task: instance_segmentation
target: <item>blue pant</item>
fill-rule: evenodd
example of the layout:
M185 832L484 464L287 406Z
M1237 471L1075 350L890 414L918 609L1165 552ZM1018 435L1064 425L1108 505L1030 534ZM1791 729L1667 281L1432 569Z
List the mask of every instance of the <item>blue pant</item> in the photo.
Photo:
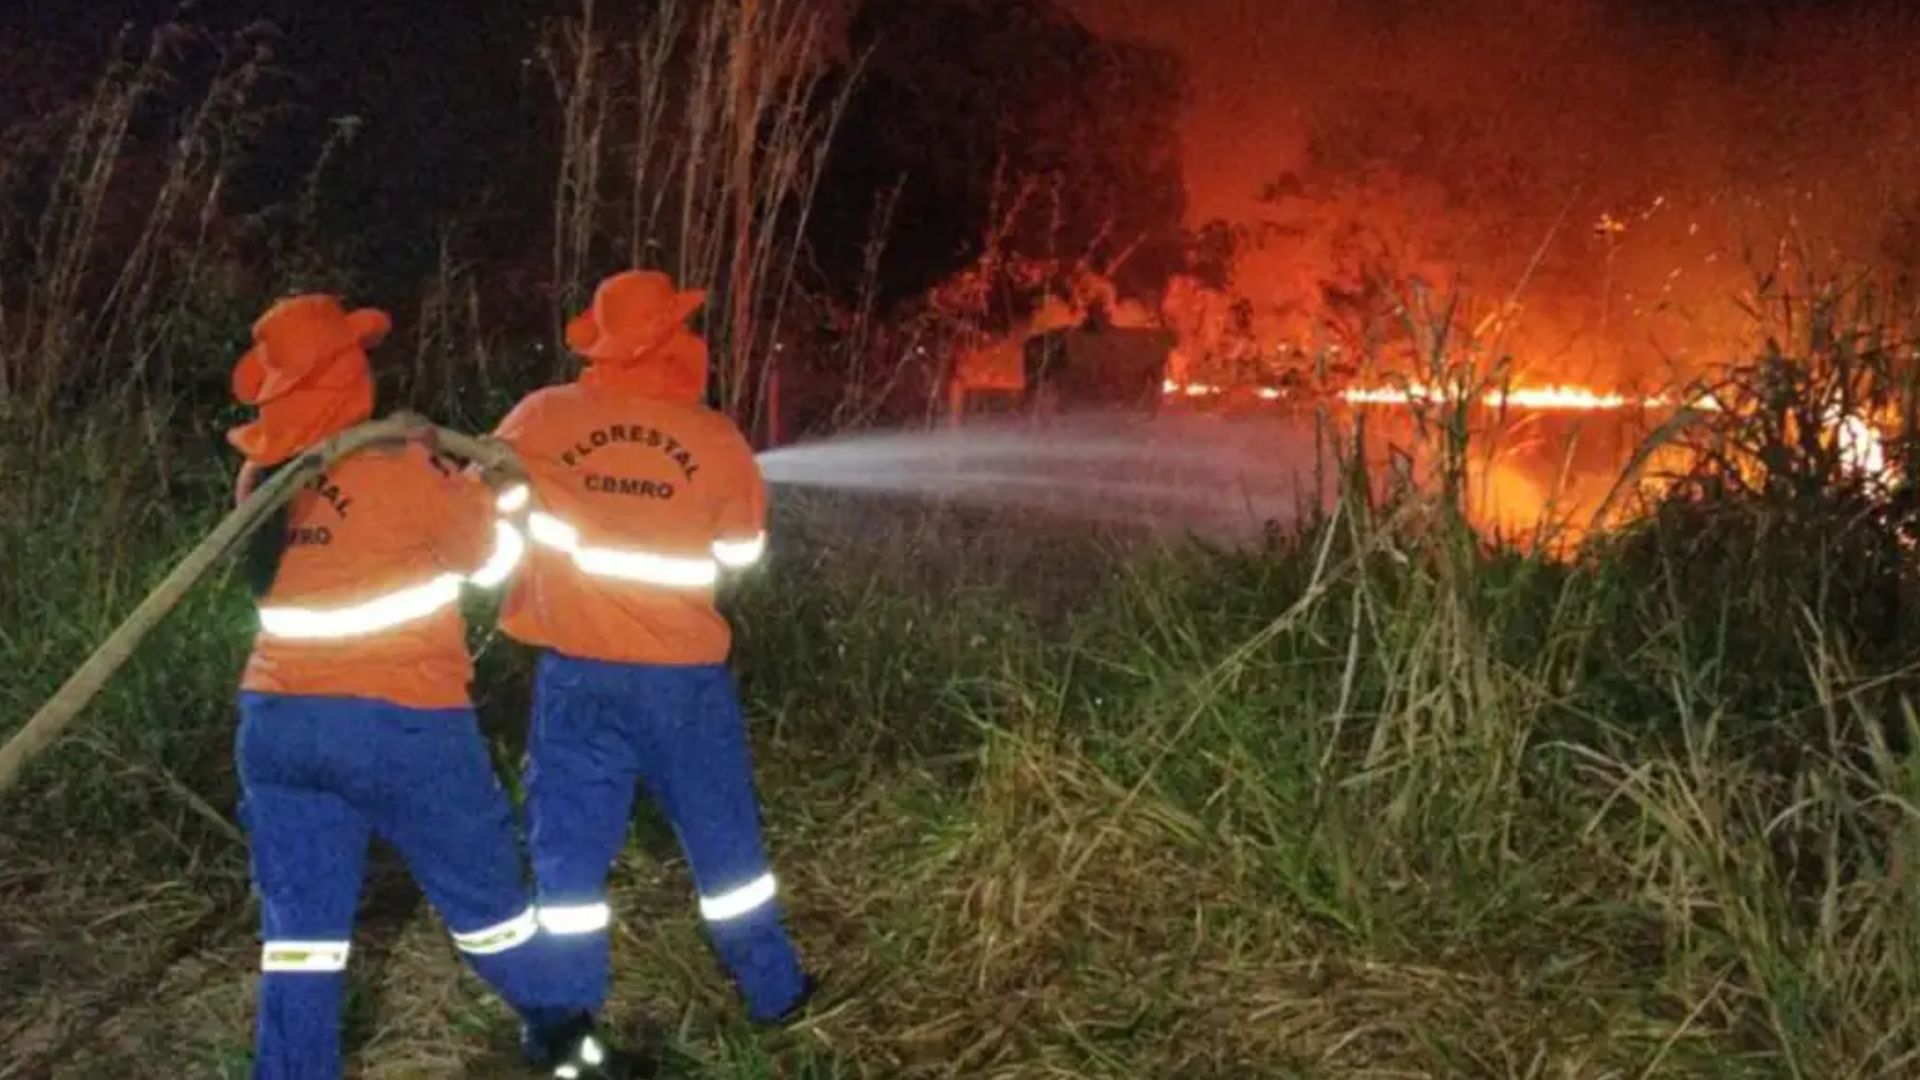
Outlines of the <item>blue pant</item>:
M540 921L563 945L568 1006L598 1011L607 991L609 952L605 883L613 861L626 841L636 782L642 783L673 826L689 862L709 936L756 1020L771 1020L791 1009L803 992L804 977L785 930L763 844L743 716L733 678L724 666L664 667L588 661L549 653L540 662L529 751L530 841L540 896Z
M238 750L243 819L251 835L253 877L263 908L263 945L254 1075L258 1078L334 1078L340 1075L339 1028L345 969L369 839L376 832L396 848L449 928L466 961L531 1023L543 1027L565 1019L551 942L539 935L513 831L510 805L495 776L471 709L419 711L374 700L243 693Z

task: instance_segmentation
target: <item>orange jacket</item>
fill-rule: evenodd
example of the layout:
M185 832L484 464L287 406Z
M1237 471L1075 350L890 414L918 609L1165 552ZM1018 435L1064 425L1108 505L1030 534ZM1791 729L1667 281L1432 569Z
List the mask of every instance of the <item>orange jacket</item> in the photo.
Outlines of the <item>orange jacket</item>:
M501 424L497 434L515 449L527 470L533 493L528 557L503 607L501 627L516 640L585 659L664 665L723 663L731 647L731 629L715 607L715 587L723 571L755 562L764 546L765 500L761 477L748 444L729 419L704 407L650 396L643 391L578 383L539 391L522 402Z
M346 460L289 503L287 546L271 591L260 601L261 628L241 683L245 690L268 693L372 698L422 710L467 706L472 667L458 603L462 581L498 556L492 494L477 478L448 468L417 443L398 448L369 450Z

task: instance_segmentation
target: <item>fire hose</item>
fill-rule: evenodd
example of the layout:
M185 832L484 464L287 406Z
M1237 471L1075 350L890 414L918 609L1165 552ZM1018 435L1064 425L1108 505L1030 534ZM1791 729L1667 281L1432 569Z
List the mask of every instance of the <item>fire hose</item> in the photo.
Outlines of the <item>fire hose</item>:
M26 766L53 745L160 622L221 559L239 548L314 477L341 460L374 447L423 438L444 451L475 464L492 477L521 475L520 463L506 444L439 427L411 414L402 413L356 426L303 453L253 492L184 557L27 722L0 747L0 798L4 798L17 784Z

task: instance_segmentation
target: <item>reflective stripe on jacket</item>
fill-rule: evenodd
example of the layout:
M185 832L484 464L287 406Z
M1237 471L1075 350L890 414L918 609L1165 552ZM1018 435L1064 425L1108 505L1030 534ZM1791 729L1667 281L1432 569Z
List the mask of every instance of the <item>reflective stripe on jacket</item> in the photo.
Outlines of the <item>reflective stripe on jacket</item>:
M459 603L463 583L475 577L497 582L517 563L525 539L495 521L494 498L482 482L435 459L424 447L411 444L403 448L369 451L342 462L295 497L287 513L286 545L273 586L259 601L260 631L241 683L245 690L265 693L375 698L411 708L436 709L466 706L472 670Z

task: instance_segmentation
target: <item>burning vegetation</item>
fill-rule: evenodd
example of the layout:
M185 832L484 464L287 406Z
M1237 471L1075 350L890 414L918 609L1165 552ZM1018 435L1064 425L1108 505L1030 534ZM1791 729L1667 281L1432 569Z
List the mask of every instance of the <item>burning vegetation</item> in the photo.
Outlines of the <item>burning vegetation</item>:
M1842 11L1761 5L1729 13L1593 0L1569 4L1471 4L1392 10L1196 3L1171 9L1120 0L1084 0L1071 6L1095 28L1167 49L1182 62L1189 90L1180 113L1187 226L1182 260L1103 286L1151 322L1180 335L1168 377L1186 394L1196 387L1313 388L1384 404L1412 373L1401 308L1410 290L1464 294L1482 305L1480 332L1512 360L1513 406L1593 409L1662 398L1742 355L1758 328L1755 309L1782 293L1871 265L1895 280L1920 267L1920 128L1906 104L1920 99L1920 69L1908 61L1920 32L1912 15L1866 5ZM1164 243L1164 235L1111 220L1112 232L1085 225L1003 275L997 300L1009 313L984 321L1016 335L1047 327L1023 324L1027 311L1066 306L1038 323L1078 320L1086 312L1084 276L1105 271L1132 242ZM993 274L1017 230L991 225L979 273ZM1024 203L1016 197L994 205L1016 220Z

